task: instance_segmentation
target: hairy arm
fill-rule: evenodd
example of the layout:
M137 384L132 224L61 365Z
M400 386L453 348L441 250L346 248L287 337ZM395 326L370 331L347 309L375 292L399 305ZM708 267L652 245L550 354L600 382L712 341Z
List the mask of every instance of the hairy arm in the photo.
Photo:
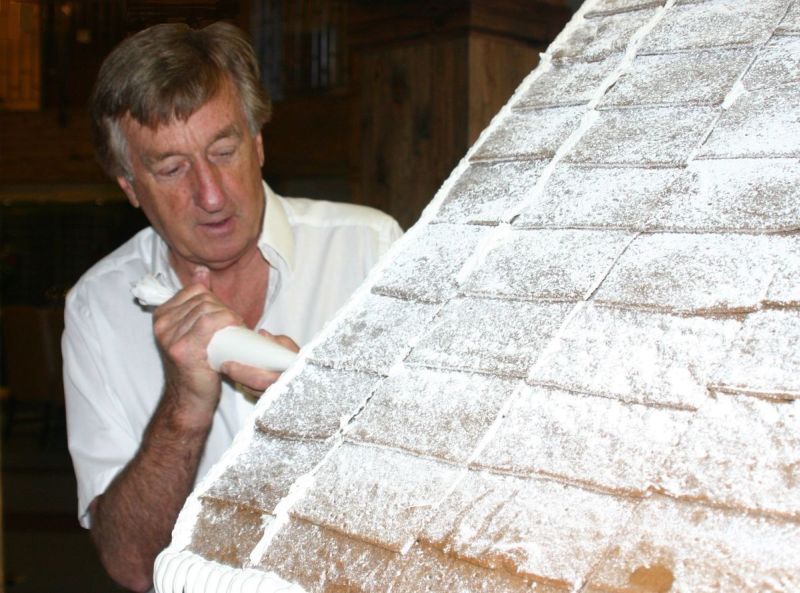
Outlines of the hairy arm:
M153 566L156 556L169 542L171 531L180 510L193 485L199 462L211 423L210 419L194 426L183 417L179 394L172 393L168 387L161 402L148 427L138 453L112 483L105 493L96 498L91 505L92 525L91 532L102 562L111 577L120 584L135 591L147 591L152 585Z

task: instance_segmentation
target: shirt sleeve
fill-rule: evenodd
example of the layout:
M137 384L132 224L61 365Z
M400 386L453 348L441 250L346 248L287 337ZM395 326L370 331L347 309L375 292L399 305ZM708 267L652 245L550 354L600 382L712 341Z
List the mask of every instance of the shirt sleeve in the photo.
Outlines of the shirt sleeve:
M118 399L106 375L106 364L102 342L87 297L73 290L68 297L65 309L65 328L62 340L62 348L64 364L63 373L68 430L68 439L78 487L78 515L81 525L86 528L90 527L89 505L98 495L102 494L114 478L135 454L138 443Z
M395 241L399 239L404 233L402 229L395 219L387 215L385 223L379 234L379 256L384 255Z

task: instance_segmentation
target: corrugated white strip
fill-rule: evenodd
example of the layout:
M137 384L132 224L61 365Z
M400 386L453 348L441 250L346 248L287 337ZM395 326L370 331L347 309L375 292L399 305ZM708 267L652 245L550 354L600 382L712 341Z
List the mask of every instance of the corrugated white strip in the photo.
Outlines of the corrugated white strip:
M159 557L156 563L156 576L155 588L157 593L225 593L229 592L254 593L305 593L304 589L282 579L273 573L249 569L237 569L209 561L195 554L185 551L176 553L164 551Z

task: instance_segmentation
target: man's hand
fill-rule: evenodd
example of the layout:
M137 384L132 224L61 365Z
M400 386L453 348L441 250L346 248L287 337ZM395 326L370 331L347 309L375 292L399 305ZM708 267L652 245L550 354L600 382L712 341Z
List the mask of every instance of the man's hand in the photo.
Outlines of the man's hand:
M178 406L187 412L185 420L190 423L195 419L200 423L208 422L217 406L221 390L221 380L219 374L210 367L207 361L207 346L216 331L231 325L242 325L242 318L218 299L210 290L210 274L207 268L201 267L193 273L191 284L154 311L154 333L164 356L166 379L166 395L176 398Z
M192 410L214 414L221 390L220 375L210 367L207 361L207 347L213 336L218 330L231 325L243 325L242 318L218 299L211 291L209 272L205 267L199 267L195 272L189 285L156 310L154 314L154 330L158 343L165 355L167 389L178 396L184 395ZM258 397L281 376L279 372L268 371L232 361L223 364L220 371L239 385L242 391L253 397ZM263 329L259 333L295 352L300 351L298 346L289 336L273 335Z

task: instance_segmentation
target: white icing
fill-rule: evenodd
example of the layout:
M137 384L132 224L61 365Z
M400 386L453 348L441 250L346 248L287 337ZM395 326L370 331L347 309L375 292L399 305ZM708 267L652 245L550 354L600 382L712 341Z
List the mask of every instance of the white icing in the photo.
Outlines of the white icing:
M173 297L176 291L167 287L159 276L148 274L141 278L139 282L132 287L131 291L134 297L144 306L150 306L154 307L159 306Z

